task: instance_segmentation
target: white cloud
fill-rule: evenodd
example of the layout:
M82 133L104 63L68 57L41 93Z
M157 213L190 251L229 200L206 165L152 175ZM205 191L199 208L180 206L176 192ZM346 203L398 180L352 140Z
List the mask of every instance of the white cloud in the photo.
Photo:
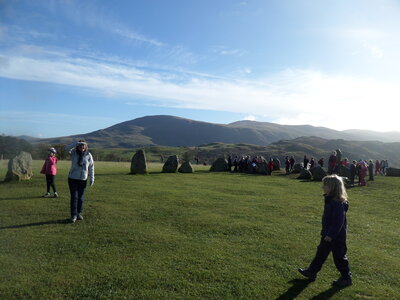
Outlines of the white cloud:
M248 115L244 117L243 120L254 121L256 120L256 117L253 115Z
M310 124L338 129L359 128L368 128L378 130L400 130L396 109L391 109L400 97L400 86L395 82L385 82L374 79L325 74L311 70L288 69L257 80L232 80L192 73L157 72L120 63L105 62L100 60L55 56L50 58L7 55L0 58L8 62L0 66L0 77L62 84L97 90L103 95L107 94L113 97L123 96L134 99L140 98L143 104L195 109L203 109L248 114L259 120L265 114L267 120L285 124Z

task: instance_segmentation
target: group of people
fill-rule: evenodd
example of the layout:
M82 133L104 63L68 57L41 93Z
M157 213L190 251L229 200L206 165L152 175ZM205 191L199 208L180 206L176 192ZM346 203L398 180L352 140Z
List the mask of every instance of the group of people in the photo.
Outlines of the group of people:
M227 159L228 163L228 168L230 172L256 173L257 169L260 164L265 163L267 164L267 168L268 174L271 174L274 169L274 162L273 158L271 158L267 161L264 157L260 156L254 156L252 157L248 155L240 156L237 155L233 157L230 154ZM233 171L232 169L233 166Z
M83 210L84 194L88 179L91 186L94 184L94 161L92 156L88 149L87 143L83 140L78 140L80 141L71 144L66 147L71 156L71 165L68 177L68 183L70 194L70 219L73 224L78 220L83 220ZM59 197L55 184L55 177L57 173L57 161L56 154L57 152L55 148L50 148L48 151L48 155L40 172L46 176L47 190L43 197L47 198L51 197L50 190L53 189L54 197Z

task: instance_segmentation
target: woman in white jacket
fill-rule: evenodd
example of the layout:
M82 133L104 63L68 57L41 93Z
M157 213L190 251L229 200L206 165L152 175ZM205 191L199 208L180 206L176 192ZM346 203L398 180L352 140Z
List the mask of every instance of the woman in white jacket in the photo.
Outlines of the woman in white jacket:
M71 222L75 223L77 219L78 220L83 220L82 212L83 208L84 194L87 183L88 177L91 187L94 183L94 163L93 158L91 154L88 150L87 144L84 140L80 140L67 146L67 150L71 156L71 167L68 178L68 182L71 196L70 209L71 207Z

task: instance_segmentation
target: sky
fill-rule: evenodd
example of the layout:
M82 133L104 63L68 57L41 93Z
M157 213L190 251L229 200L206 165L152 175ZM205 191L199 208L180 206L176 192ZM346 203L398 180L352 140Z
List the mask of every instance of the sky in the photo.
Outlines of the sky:
M399 113L400 83L400 1L396 0L217 0L120 0L116 1L84 0L0 0L0 134L20 136L53 137L87 133L125 121L149 115L172 115L195 120L223 124L245 120L295 125L306 124L340 130L351 129L365 129L377 131L400 131Z

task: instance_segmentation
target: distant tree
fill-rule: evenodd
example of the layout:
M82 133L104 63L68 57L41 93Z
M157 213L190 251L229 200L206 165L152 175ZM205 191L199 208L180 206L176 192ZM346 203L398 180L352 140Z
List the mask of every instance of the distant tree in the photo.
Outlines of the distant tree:
M4 135L0 136L0 157L3 157L3 159L9 159L13 157L19 153L21 151L32 153L33 148L31 144L25 140L10 136L2 136Z
M58 159L63 160L65 160L68 156L69 154L67 150L66 149L66 144L57 144L52 146L56 149L57 153L57 155Z

